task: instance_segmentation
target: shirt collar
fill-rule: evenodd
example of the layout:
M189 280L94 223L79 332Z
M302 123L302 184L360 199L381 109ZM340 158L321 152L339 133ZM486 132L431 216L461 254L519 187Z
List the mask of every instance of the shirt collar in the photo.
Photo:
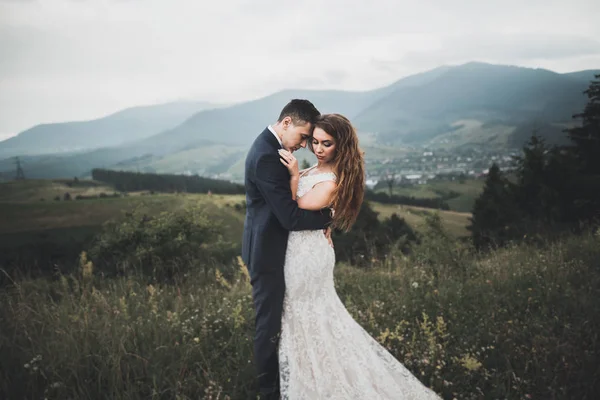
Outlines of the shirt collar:
M281 147L283 147L282 142L278 135L272 127L271 125L268 125L269 132L270 130L276 138Z

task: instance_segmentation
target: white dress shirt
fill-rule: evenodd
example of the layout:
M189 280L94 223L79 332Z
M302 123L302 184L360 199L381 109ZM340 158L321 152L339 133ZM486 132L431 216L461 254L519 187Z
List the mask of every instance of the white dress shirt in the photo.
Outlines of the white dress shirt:
M273 134L276 138L282 148L283 148L282 142L278 135L272 127L271 125L268 125L268 128Z

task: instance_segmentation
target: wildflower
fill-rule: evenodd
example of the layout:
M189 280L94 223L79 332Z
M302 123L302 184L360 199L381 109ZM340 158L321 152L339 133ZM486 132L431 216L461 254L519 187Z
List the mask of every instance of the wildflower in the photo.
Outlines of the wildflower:
M479 369L482 365L480 362L469 354L468 354L464 356L459 360L463 367L468 370L470 371L474 371Z
M250 282L250 278L247 267L240 256L237 256L237 262L240 269L241 275L242 275L245 282Z
M414 288L418 288L419 285L418 282L413 282L411 286Z
M215 272L216 281L222 286L227 289L231 289L231 284L225 279L220 270L216 269Z
M149 284L147 287L147 290L151 298L152 297L155 295L156 291L156 290L153 285Z
M80 255L80 263L82 275L84 279L88 279L92 277L93 269L93 265L91 261L88 261L87 256L87 254L84 250Z

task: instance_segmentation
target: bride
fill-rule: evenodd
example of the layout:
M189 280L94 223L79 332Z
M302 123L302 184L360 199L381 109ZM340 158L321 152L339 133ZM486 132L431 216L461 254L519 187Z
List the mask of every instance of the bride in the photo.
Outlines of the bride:
M338 297L334 287L335 252L322 230L290 232L284 268L285 292L279 349L281 398L290 400L347 399L440 399L435 393L426 387L354 320ZM355 130L348 119L338 114L325 114L320 117L315 125L313 136L309 141L309 147L319 160L315 166L299 172L297 161L291 153L280 149L281 161L290 170L292 194L301 209L318 210L329 206L335 209L332 227L347 231L355 222L364 196L365 174L363 157Z

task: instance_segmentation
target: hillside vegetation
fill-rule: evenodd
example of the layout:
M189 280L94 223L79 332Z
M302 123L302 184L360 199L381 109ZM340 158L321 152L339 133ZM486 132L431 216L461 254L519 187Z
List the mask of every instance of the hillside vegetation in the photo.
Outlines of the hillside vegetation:
M143 222L140 218L106 226L97 243L81 254L73 272L56 272L51 279L31 277L13 278L0 291L0 397L7 398L141 399L146 398L217 399L244 399L256 397L255 372L252 359L253 309L246 268L219 239L221 225L206 218L206 214L192 209L185 213L168 213ZM523 243L482 255L453 239L433 221L423 231L422 242L412 245L410 255L391 250L386 258L372 262L367 269L338 263L335 274L337 292L353 317L424 383L447 399L595 398L600 391L597 379L600 351L598 347L600 278L600 235L568 236L539 246ZM183 240L155 241L164 236Z

